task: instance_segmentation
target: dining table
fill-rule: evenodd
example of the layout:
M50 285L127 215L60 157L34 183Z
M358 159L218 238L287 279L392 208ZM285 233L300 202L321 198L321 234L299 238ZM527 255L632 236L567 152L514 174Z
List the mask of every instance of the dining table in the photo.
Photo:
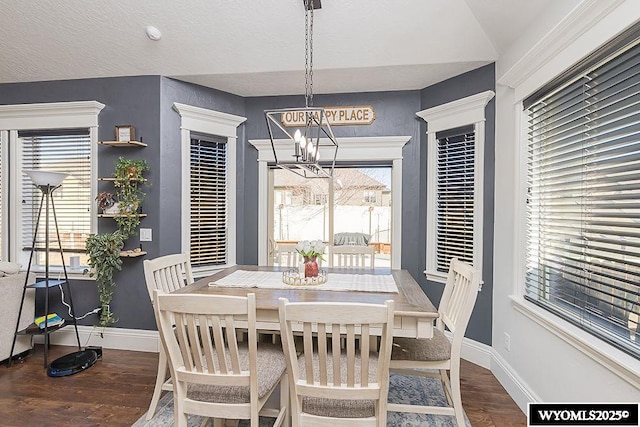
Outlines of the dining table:
M174 292L181 293L212 295L243 296L254 292L256 301L256 328L266 331L280 331L278 308L280 298L285 298L292 302L366 303L383 304L388 300L394 300L394 322L393 335L397 337L431 338L433 334L434 321L438 316L437 310L416 281L407 270L382 268L370 269L343 269L331 268L323 269L322 274L326 274L326 283L304 286L288 284L283 281L283 272L290 272L289 268L273 266L238 265L220 270L213 274L200 279ZM352 289L336 286L338 282L353 283L359 285Z

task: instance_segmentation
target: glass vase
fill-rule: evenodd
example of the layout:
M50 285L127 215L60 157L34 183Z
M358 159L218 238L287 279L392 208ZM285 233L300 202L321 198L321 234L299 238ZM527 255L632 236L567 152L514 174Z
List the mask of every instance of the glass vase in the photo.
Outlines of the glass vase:
M319 273L318 265L316 257L304 257L305 278L306 277L317 277Z

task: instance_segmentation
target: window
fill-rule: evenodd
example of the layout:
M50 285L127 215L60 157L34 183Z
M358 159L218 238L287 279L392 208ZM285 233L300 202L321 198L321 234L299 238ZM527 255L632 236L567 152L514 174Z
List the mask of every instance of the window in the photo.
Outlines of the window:
M637 34L632 44L616 42L602 49L587 60L524 101L528 140L527 173L527 240L525 298L611 344L635 356L640 357L640 341L637 337L640 309L640 236L637 231L640 214L640 178L637 172L640 167L640 46Z
M315 193L313 197L313 203L316 205L322 205L327 204L328 200L327 194L321 194Z
M364 190L364 203L375 203L377 202L376 191L374 190Z
M356 245L373 246L375 250L375 264L379 267L390 267L392 254L391 229L392 194L391 189L392 166L361 168L335 167L333 183L330 179L306 179L286 170L278 168L272 169L274 202L271 228L270 232L276 245L295 243L302 240L311 240L322 239L327 245ZM377 186L386 197L376 206L362 203L363 187ZM277 194L285 191L294 194L314 194L313 199L293 198L289 204L279 204ZM274 262L279 262L276 256Z
M21 263L24 269L28 265L41 195L24 173L22 169L43 169L69 173L62 186L53 193L61 245L65 256L65 265L70 265L69 256L80 255L81 263L85 264L85 241L89 234L96 231L97 224L92 211L96 192L97 158L94 148L97 142L98 115L105 105L95 101L72 102L40 104L0 105L0 129L2 189L0 193L2 214L1 241L3 256L12 261ZM31 265L33 271L43 271L45 259L43 240L45 229L45 215L43 211L36 241L36 249ZM53 271L62 266L51 210L50 215L50 238L56 242L50 246L49 264Z
M216 142L199 138L191 140L190 157L190 245L191 263L193 267L226 265L227 261L228 224L227 193L227 143L220 141Z
M450 260L455 257L462 261L473 264L474 232L475 134L473 126L436 133L437 157L436 184L436 231L435 240L436 270L444 275L448 272Z
M48 170L70 174L58 189L52 193L60 241L65 257L65 265L70 265L70 255L85 255L85 241L91 232L92 181L91 176L91 137L88 129L67 129L56 131L18 131L18 147L21 153L21 169ZM25 176L22 182L21 204L22 208L22 248L23 258L30 253L42 198L42 192L33 185L30 179ZM45 208L43 207L39 225L32 265L45 265ZM49 265L62 267L62 263L57 243L50 245ZM52 208L49 220L51 225L49 230L50 240L55 240L55 226Z
M237 127L247 119L241 117L174 102L173 107L181 115L182 141L182 250L190 255L190 259L194 272L198 275L205 275L218 268L235 265L236 259L236 212L235 208L236 186L235 174Z
M473 265L478 269L482 269L483 219L483 195L484 135L485 107L495 94L491 90L479 94L421 111L416 114L428 123L427 150L427 232L426 240L427 254L425 273L428 279L444 283L451 258L456 257Z

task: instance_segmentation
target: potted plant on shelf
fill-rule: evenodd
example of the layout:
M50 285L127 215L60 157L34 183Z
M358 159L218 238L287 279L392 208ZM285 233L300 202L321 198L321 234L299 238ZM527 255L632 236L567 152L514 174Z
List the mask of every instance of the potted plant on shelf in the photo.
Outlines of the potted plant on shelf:
M88 263L92 270L89 275L96 278L101 308L99 324L104 327L109 326L117 321L112 312L110 306L113 294L113 289L116 285L113 279L114 272L121 270L122 261L120 257L120 253L124 245L124 235L118 230L110 233L91 234L86 241L86 251L89 257Z
M114 184L117 189L117 196L119 207L119 214L115 219L119 229L125 239L131 236L140 223L140 215L139 211L141 203L145 196L144 192L140 191L139 186L147 183L147 179L142 175L150 169L145 159L140 160L128 159L120 156L115 166L115 179Z
M118 209L118 204L113 193L104 191L99 193L95 200L96 200L100 209L105 213L113 213L114 209L117 213Z

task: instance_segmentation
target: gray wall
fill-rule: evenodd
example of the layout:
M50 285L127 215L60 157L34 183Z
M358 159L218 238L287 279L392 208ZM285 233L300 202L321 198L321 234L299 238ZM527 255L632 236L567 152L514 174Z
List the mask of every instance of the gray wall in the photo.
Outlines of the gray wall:
M113 162L121 155L134 158L146 158L151 168L143 210L149 214L140 225L153 229L153 242L144 243L143 248L149 253L146 259L181 251L180 154L180 116L171 106L177 102L246 117L238 132L237 193L237 264L257 264L257 211L258 177L257 151L248 143L249 139L268 139L264 113L265 109L305 105L303 96L243 98L223 92L158 76L133 77L0 85L0 104L97 100L107 105L99 116L99 139L112 139L115 124L131 124L149 145L141 150L99 146L99 176L109 176L113 169ZM372 105L376 111L376 119L371 126L341 126L334 129L337 137L359 137L404 135L412 137L403 150L402 267L410 272L436 305L439 301L443 285L427 282L422 273L425 264L426 204L426 128L424 122L415 115L417 111L490 89L495 87L494 66L490 65L419 91L407 91L318 95L313 96L315 105ZM494 101L487 108L485 171L484 286L466 336L486 344L491 344L492 239L493 219ZM124 259L123 271L117 274L112 308L119 320L114 327L139 329L155 329L155 323L144 280L141 258ZM92 282L74 280L72 286L76 313L81 314L98 306L97 292ZM99 232L114 230L116 225L107 219L100 219ZM127 247L135 247L139 244L137 235L127 241ZM90 315L82 324L95 324L97 319ZM109 183L101 183L99 189L106 189Z
M117 148L98 145L98 177L112 176L115 162L119 156L147 160L151 168L147 176L151 185L143 189L147 194L141 208L149 215L141 220L141 226L157 230L159 222L157 212L159 189L156 183L160 176L159 162L160 148L160 86L161 80L159 76L133 77L42 82L0 85L0 104L40 103L96 100L106 105L99 115L99 140L114 140L115 125L134 125L136 138L142 137L144 142L149 143L147 148ZM119 321L114 325L123 328L155 329L155 322L144 279L142 264L143 257L123 259L123 268L114 278L117 284L113 297L112 308ZM74 307L77 316L99 307L97 291L94 281L82 280L70 280ZM114 231L117 225L111 218L98 219L98 232ZM59 303L59 293L54 289L50 300L54 305L53 311L66 314L66 309ZM161 242L154 237L154 242L145 242L143 248L152 254L157 253ZM139 244L139 235L134 235L127 240L124 248L136 248ZM93 325L97 323L97 315L90 315L79 324ZM99 183L98 191L113 190L113 185L109 183ZM43 292L39 290L37 295L38 307L43 307Z
M483 277L484 283L479 295L465 336L488 345L492 344L492 305L493 283L493 265L494 187L495 139L495 98L489 102L486 108L484 167L484 215L483 234L484 238L483 251ZM495 67L493 63L488 65L426 88L421 91L421 109L425 109L489 90L495 91ZM433 303L437 305L441 298L443 286L439 284L429 283L423 288ZM426 165L426 124L421 120L421 138L422 144L425 149L421 154L421 164ZM426 190L420 193L422 212L426 212ZM426 188L426 177L421 182Z
M236 115L244 117L244 100L240 97L216 90L167 78L162 78L161 87L161 153L159 159L158 170L162 170L162 175L159 179L160 196L158 208L159 226L157 231L158 239L164 243L157 254L150 254L150 258L181 251L181 130L181 118L178 112L172 108L175 102ZM239 159L233 173L237 174L237 205L238 219L244 215L244 207L242 203L242 198L244 182L241 178L242 163ZM238 128L238 158L241 159L244 139L244 124ZM238 244L237 251L237 260L241 259L244 248Z

